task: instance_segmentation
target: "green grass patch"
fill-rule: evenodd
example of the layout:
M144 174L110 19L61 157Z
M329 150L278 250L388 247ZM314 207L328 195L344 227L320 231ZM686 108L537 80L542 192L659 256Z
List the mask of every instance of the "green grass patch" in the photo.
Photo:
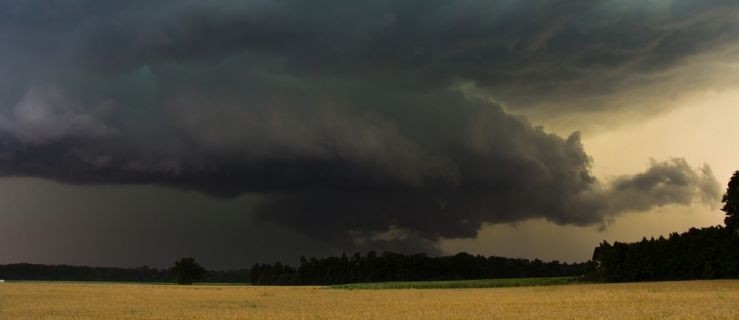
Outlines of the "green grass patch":
M581 277L549 277L547 278L516 278L494 279L467 280L449 281L429 281L407 282L391 282L369 283L363 283L336 285L329 287L335 289L346 289L350 290L357 289L369 289L373 290L382 289L449 289L482 288L513 287L564 285L582 282Z

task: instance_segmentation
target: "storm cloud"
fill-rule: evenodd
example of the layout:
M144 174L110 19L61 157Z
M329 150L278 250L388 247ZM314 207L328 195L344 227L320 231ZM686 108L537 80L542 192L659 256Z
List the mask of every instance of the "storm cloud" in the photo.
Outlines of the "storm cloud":
M707 72L735 63L739 7L731 1L667 1L655 3L596 1L309 1L0 1L0 175L31 176L78 184L154 184L226 197L255 192L263 197L256 209L258 217L332 244L353 247L424 248L432 250L439 239L475 237L484 223L507 223L542 217L559 224L603 225L620 213L645 211L667 204L716 203L720 191L709 167L693 168L680 158L654 163L645 172L601 182L591 175L592 160L584 150L579 131L565 137L551 133L526 119L589 119L589 115L651 114L667 108L658 102L646 110L633 96L669 97L689 91L721 87L723 81ZM691 72L693 80L676 84L668 74ZM584 120L576 125L593 126Z

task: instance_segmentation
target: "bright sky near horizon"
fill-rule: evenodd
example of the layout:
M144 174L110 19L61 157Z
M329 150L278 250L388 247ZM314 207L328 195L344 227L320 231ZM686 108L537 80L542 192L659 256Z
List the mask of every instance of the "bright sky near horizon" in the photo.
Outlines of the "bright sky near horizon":
M608 179L614 176L639 171L650 164L647 159L661 160L679 155L696 164L704 163L710 165L721 186L725 188L731 176L739 167L739 126L735 125L739 117L739 90L727 90L722 92L703 93L699 99L686 101L669 113L641 122L598 134L591 138L583 137L586 149L594 159L593 174L602 179ZM647 213L628 213L615 220L604 230L594 227L558 226L540 219L527 221L514 225L490 225L485 227L476 240L446 240L443 246L447 252L469 250L488 255L517 256L567 261L582 261L591 257L594 246L601 241L637 241L644 237L656 237L686 230L691 227L703 227L723 224L724 214L720 209L720 202L712 206L703 204L688 206L667 206L654 209ZM523 244L514 247L511 243Z

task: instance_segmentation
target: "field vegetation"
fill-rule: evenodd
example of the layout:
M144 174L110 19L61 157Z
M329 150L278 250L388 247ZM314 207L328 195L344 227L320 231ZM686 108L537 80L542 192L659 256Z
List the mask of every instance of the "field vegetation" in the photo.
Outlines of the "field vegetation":
M735 319L739 318L739 280L713 280L705 281L593 284L475 289L441 289L357 290L337 290L324 287L295 287L195 285L191 286L124 284L11 282L0 285L0 318L17 320L36 319L70 320L75 319L175 319Z
M491 288L514 287L536 286L559 285L570 284L580 282L582 278L578 277L549 277L547 278L517 278L495 279L466 280L454 281L423 281L401 282L357 283L353 284L335 285L330 287L337 289L439 289L453 289L476 288Z

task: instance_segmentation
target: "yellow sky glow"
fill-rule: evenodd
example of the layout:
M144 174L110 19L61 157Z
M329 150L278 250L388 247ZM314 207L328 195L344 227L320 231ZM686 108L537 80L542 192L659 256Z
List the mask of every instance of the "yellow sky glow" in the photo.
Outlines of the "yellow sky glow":
M647 168L650 158L660 161L675 157L684 157L693 167L706 163L710 165L723 190L733 172L739 168L739 90L705 93L683 102L671 112L650 120L640 121L591 136L583 135L586 151L594 158L593 174L605 182L618 175L638 173ZM644 236L649 237L684 231L691 227L700 227L722 224L724 215L718 203L712 208L699 203L692 206L667 206L645 213L631 213L620 216L604 231L594 227L559 226L541 219L525 221L514 225L489 225L484 227L477 239L449 240L442 241L443 250L450 253L461 251L467 251L487 255L582 261L589 259L593 249L601 240L616 241L637 241Z

